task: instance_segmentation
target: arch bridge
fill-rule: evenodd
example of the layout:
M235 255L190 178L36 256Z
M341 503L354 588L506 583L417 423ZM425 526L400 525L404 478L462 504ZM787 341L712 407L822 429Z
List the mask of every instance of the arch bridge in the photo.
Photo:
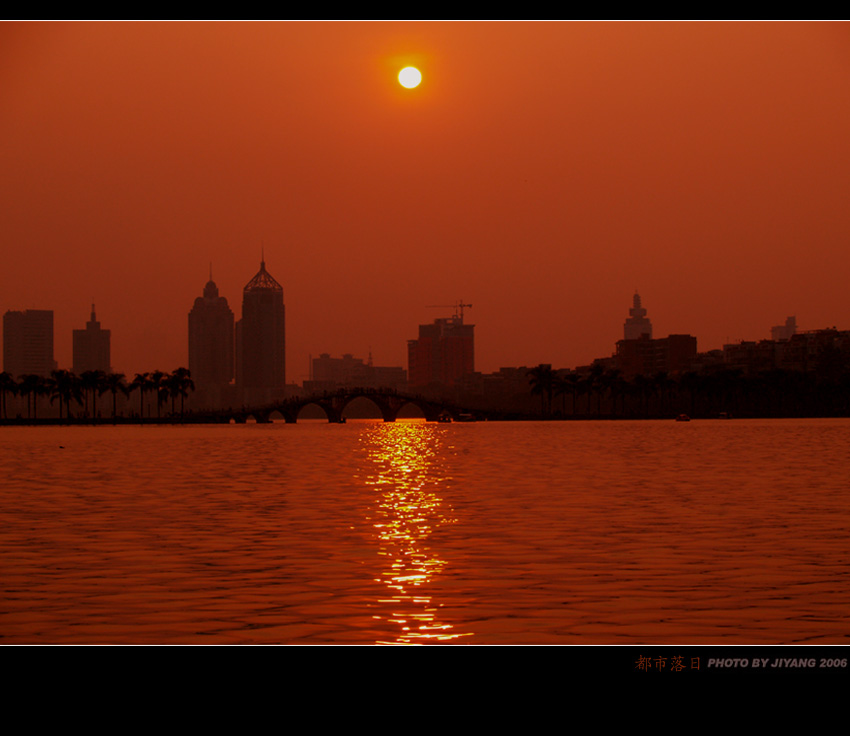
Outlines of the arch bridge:
M437 421L444 417L456 420L461 417L471 415L468 411L447 403L423 397L399 393L388 389L352 388L301 397L294 397L259 407L244 408L238 411L227 412L229 418L241 423L252 417L259 423L271 422L271 415L276 411L283 417L286 423L296 423L299 414L303 408L309 405L316 405L323 409L331 423L339 423L343 421L343 413L348 404L359 398L367 398L377 406L385 422L394 422L402 408L409 404L418 407L425 417L426 421Z

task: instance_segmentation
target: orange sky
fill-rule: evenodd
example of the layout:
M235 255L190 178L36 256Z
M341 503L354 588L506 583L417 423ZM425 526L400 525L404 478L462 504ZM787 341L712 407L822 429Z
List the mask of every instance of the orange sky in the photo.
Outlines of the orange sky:
M417 325L452 312L424 308L463 299L474 304L467 319L476 325L476 369L546 362L569 368L612 353L637 287L658 336L689 331L702 350L720 347L727 339L760 339L792 313L801 329L850 328L847 279L850 267L850 26L845 23L84 23L4 24L0 25L0 310L34 308L55 310L55 351L60 367L71 367L71 329L83 327L93 298L104 327L112 330L113 367L126 374L187 364L187 313L202 290L212 260L214 279L239 318L242 288L257 270L263 247L268 270L284 287L287 316L287 377L298 382L307 377L308 354L350 352L365 359L370 347L376 364L407 366L406 341L417 336ZM414 92L401 89L394 74L409 62L421 67L425 81Z

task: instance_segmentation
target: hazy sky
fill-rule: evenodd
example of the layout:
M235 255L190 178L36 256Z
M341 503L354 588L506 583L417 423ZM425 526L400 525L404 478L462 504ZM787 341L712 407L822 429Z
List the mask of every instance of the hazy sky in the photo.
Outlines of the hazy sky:
M257 271L263 247L268 271L283 285L287 316L287 378L306 379L309 354L350 352L365 358L371 346L375 364L407 366L406 341L417 336L418 324L452 312L425 306L471 301L466 321L476 324L476 369L543 363L569 368L612 353L637 287L658 336L690 332L702 351L728 340L769 338L769 328L796 314L800 329L849 328L850 202L850 24L830 23L5 23L0 26L0 310L38 308L55 310L55 351L60 367L71 367L71 329L83 327L93 299L103 326L112 330L112 367L127 374L187 364L187 314L207 279L211 260L214 279L239 318L242 288ZM413 91L399 87L395 74L408 63L420 67L424 83Z

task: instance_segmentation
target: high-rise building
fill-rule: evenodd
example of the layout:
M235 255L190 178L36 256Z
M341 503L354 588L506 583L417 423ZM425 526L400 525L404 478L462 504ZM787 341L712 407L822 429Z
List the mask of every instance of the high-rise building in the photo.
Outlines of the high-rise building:
M424 387L435 384L444 387L455 387L464 375L474 372L474 325L463 324L463 316L457 314L453 317L437 319L431 324L419 326L419 335L418 339L408 341L408 354L409 362L408 381L411 389Z
M86 324L86 329L73 330L73 372L78 376L87 371L102 371L106 373L111 372L110 361L110 348L111 334L110 330L103 330L95 315L95 305L92 303L91 318Z
M216 391L229 384L234 376L234 315L228 304L227 299L219 295L219 291L210 273L210 279L205 285L202 296L196 298L193 307L188 316L189 369L197 391Z
M57 367L53 357L53 310L26 310L24 311L6 311L3 320L4 344L3 348L4 370L14 377L27 374L32 374L46 377Z
M285 311L282 286L267 272L263 259L259 271L243 289L242 317L236 325L237 345L237 383L242 393L244 403L251 405L284 398L286 381L285 372Z
M639 295L636 291L633 298L633 307L628 310L630 315L626 320L624 326L624 339L629 340L639 339L643 335L647 335L650 339L652 336L652 326L650 321L646 316L647 310L641 306L641 300Z

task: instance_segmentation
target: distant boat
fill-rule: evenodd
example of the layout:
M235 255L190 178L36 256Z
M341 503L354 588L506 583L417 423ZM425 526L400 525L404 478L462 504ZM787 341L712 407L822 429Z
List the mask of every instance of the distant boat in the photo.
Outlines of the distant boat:
M447 412L442 412L438 417L437 421L440 423L451 423L452 419L451 415Z
M475 422L477 421L474 415L467 413L463 413L458 415L457 420L459 422Z
M676 418L677 423L678 422L688 422L690 421L690 417L686 414L679 414Z

